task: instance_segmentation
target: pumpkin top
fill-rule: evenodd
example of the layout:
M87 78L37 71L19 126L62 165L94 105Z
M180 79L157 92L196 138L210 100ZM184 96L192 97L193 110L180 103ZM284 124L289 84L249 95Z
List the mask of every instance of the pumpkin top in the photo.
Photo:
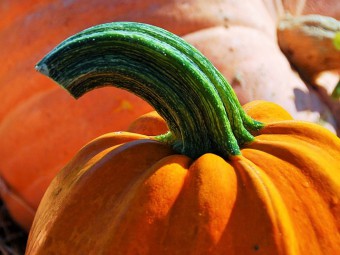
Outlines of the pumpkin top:
M158 141L169 143L176 151L194 158L210 152L226 157L240 154L240 145L253 141L253 137L250 132L262 128L263 124L252 119L244 112L232 88L219 71L199 51L179 37L167 31L157 27L145 24L132 22L114 22L91 27L65 40L39 62L36 67L38 71L52 78L76 98L95 88L110 85L128 90L146 100L166 121L170 131L163 135L155 137Z

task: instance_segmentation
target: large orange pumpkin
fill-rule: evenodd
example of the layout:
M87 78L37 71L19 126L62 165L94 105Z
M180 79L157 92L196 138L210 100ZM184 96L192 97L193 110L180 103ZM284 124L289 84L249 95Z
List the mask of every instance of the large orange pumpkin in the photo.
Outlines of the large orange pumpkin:
M340 249L340 156L340 139L328 130L316 124L293 120L289 114L276 104L263 102L251 102L243 110L230 86L223 77L201 53L179 38L159 28L144 24L123 22L105 24L88 29L65 41L49 54L38 64L37 69L57 81L76 98L97 87L111 84L134 92L149 102L166 121L170 132L152 137L135 133L119 132L106 134L87 144L55 178L47 190L37 211L29 236L26 254L186 254L319 254L336 255ZM133 129L143 128L149 124L142 121L134 124Z
M202 0L176 1L150 1L140 0L130 1L108 0L85 1L75 0L12 1L4 0L0 6L0 53L2 60L0 71L0 98L2 103L0 109L0 173L2 180L0 187L1 196L7 204L13 217L28 230L37 206L49 182L58 171L76 152L86 141L111 130L125 129L130 121L140 114L149 111L150 107L134 96L113 88L103 88L85 96L75 103L50 81L34 72L32 68L40 58L59 42L74 33L98 23L121 20L141 21L160 26L180 35L204 52L232 83L242 103L257 99L271 100L284 106L296 118L317 121L321 118L323 123L329 127L335 125L332 117L323 103L312 90L308 89L296 73L292 71L288 61L277 46L276 33L276 23L283 13L286 5L292 11L296 6L295 1L269 1L265 2L250 0L244 1L216 0L207 2ZM325 9L321 5L316 8L316 12L332 15L337 8ZM300 13L309 12L311 4Z

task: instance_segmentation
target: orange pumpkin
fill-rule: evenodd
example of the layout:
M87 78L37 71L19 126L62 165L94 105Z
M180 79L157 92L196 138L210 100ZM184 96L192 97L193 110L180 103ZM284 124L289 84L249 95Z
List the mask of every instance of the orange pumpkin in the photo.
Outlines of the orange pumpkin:
M200 52L169 32L146 24L121 22L105 24L88 29L65 41L49 54L38 64L37 69L57 81L76 98L97 87L110 84L130 90L148 101L166 121L170 132L154 136L125 132L110 133L99 137L86 145L56 177L47 190L40 204L30 231L26 254L179 254L319 254L336 255L340 248L340 172L340 139L332 133L319 125L295 120L278 105L261 101L251 102L242 109L232 89L223 77ZM153 115L136 122L131 129L148 130L148 125L153 125L155 134L165 127L163 123ZM148 118L154 119L149 124L144 120Z
M12 215L25 229L29 229L36 209L46 188L59 169L69 161L79 148L89 140L101 134L114 130L125 129L132 119L152 109L139 99L115 88L103 88L85 96L75 103L50 81L38 75L32 68L41 57L60 41L81 29L103 22L126 20L145 22L165 28L181 36L203 51L232 83L242 103L257 99L271 100L282 105L296 118L317 121L321 118L328 127L335 126L334 121L327 108L314 92L305 87L304 83L291 68L287 60L277 47L276 32L276 24L287 5L292 11L297 4L293 1L284 1L281 8L277 1L264 2L249 0L244 1L216 0L210 1L208 7L206 1L201 0L177 1L140 1L100 0L92 1L68 0L16 1L5 0L0 6L1 17L0 24L0 54L2 58L2 66L0 70L0 98L2 103L0 110L0 175L2 179L0 193L9 208ZM323 5L317 7L316 11L324 12Z

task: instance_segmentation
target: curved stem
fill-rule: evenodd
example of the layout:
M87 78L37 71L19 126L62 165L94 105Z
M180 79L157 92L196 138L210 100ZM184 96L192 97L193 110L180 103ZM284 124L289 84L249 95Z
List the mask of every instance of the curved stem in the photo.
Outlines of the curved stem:
M224 157L240 154L240 144L252 141L253 137L248 131L260 129L262 124L253 120L245 114L233 90L224 78L216 69L200 52L180 38L165 30L149 25L130 22L117 22L95 26L77 34L64 41L37 64L36 69L54 80L67 90L76 98L95 88L110 85L128 90L146 100L166 121L170 130L169 134L158 137L159 141L168 142L179 152L194 158L208 152L216 153Z

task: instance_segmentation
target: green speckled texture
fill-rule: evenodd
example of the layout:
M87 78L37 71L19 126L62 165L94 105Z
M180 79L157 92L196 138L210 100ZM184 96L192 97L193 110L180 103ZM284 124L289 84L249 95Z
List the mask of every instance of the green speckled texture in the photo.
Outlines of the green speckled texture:
M255 121L245 114L232 88L220 73L199 51L179 37L169 32L157 27L145 24L132 22L116 22L95 26L81 32L67 39L59 45L37 64L36 69L54 80L68 91L76 98L93 89L104 86L114 86L128 90L146 100L166 120L171 133L159 137L159 141L169 143L180 153L196 158L205 153L211 152L226 158L232 155L240 155L240 145L250 142L254 139L249 131L260 129L264 124Z

